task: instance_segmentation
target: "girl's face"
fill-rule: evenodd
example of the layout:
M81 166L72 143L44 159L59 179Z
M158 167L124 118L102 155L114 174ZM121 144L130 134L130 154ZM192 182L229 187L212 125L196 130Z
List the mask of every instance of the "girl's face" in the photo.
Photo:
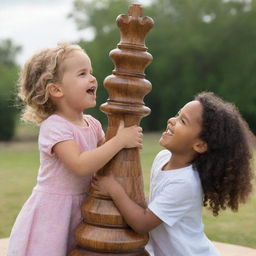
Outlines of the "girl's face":
M160 145L171 151L173 155L176 153L181 155L185 155L189 154L193 156L196 152L195 147L199 143L201 142L199 135L201 131L202 116L203 108L199 101L191 101L184 106L178 113L176 116L169 119L168 122L166 131L162 135L159 141Z
M96 79L92 74L92 69L90 60L88 56L84 52L79 50L75 50L65 59L62 65L63 75L61 83L60 83L63 94L63 98L67 106L76 111L82 112L85 109L93 107L96 105L96 99L97 83Z

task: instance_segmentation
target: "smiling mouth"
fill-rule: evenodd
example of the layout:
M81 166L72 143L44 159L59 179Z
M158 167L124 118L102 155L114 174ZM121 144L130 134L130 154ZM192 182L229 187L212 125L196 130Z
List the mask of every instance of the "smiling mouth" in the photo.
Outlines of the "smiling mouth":
M97 87L93 86L86 91L86 92L91 95L95 95L96 93L96 88Z
M174 134L168 127L166 131L167 134L172 136Z

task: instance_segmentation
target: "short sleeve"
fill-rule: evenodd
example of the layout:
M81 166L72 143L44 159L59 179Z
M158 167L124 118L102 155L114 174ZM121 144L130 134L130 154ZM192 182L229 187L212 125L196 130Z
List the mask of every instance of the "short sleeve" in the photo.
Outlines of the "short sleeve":
M74 136L72 128L69 124L56 116L51 116L51 117L47 119L42 123L40 127L39 140L39 147L40 151L45 153L49 155L53 155L54 154L52 151L53 146L60 142L68 140L74 140Z
M160 193L154 197L154 199L149 203L148 208L159 218L164 222L170 226L172 226L181 218L188 212L193 204L193 193L188 184L182 180L177 180L173 182L166 185Z

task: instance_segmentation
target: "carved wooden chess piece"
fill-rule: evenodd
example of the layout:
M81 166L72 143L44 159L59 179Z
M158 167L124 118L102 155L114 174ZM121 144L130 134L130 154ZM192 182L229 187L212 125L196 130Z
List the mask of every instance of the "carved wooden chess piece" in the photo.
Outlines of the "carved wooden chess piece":
M112 74L105 79L104 85L109 94L109 98L107 102L101 106L101 110L108 116L108 127L106 135L106 141L115 135L119 126L120 120L124 120L125 126L139 125L142 118L150 113L150 109L146 107L143 101L144 96L151 91L151 83L145 79L144 71L146 67L151 61L152 57L147 51L145 44L145 37L148 32L153 26L153 20L148 17L141 17L142 13L142 8L138 4L133 4L129 9L129 15L118 15L117 22L121 35L121 39L118 45L118 48L111 51L110 56L115 66ZM126 256L145 256L149 255L144 248L148 240L148 235L141 235L136 233L127 225L110 198L95 196L92 188L89 195L81 207L82 211L83 220L77 228L75 237L78 244L77 248L71 252L70 256L101 256L105 255ZM131 149L124 149L117 154L113 159L98 172L98 175L106 175L111 172L123 186L130 197L139 204L146 207L145 199L143 189L143 181L140 162L139 151L136 147Z

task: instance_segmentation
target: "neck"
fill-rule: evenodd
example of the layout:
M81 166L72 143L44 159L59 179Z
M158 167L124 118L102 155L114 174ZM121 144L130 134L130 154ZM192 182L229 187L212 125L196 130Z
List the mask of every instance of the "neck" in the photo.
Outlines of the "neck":
M77 113L79 112L69 111L63 111L57 110L55 113L69 121L77 125L81 126L85 126L85 122L83 116L83 112Z
M56 106L56 109L55 114L57 114L67 120L77 125L82 126L87 126L83 118L83 109L76 109L70 106L63 98L58 98L60 99L54 99L54 102Z
M183 168L190 165L193 158L192 156L186 156L182 155L172 154L170 159L166 165L164 166L163 170L171 170Z

